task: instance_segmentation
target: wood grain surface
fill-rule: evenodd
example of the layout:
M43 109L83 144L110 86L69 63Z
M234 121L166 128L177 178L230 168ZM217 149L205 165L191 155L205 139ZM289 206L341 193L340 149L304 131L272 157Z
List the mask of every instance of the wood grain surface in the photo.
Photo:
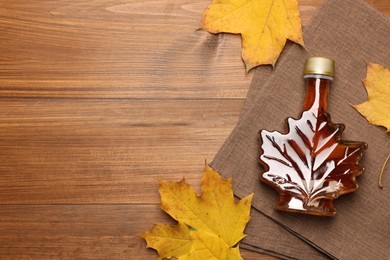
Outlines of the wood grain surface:
M157 179L178 180L184 177L198 190L205 158L211 160L237 122L253 73L245 74L239 35L214 35L198 30L202 13L210 1L176 0L103 0L31 1L13 0L0 2L0 259L157 259L155 251L146 248L146 243L135 235L152 227L154 223L173 223L169 216L160 210ZM315 15L324 0L299 0L304 26ZM369 0L371 4L390 17L390 2L386 0ZM243 250L244 259L270 259L270 257Z

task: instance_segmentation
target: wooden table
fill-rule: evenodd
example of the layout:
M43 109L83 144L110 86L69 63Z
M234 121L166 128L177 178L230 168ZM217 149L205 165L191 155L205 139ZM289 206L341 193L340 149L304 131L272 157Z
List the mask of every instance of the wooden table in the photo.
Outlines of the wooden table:
M246 74L240 56L240 38L236 35L213 35L198 29L202 12L210 1L176 0L101 0L33 1L11 0L0 3L0 255L0 259L65 259L69 258L118 259L154 259L157 254L135 235L150 228L156 223L173 223L169 216L160 210L157 179L179 180L184 176L198 191L205 158L210 161L235 125L253 74ZM304 26L308 23L324 0L300 0L300 7ZM390 4L388 0L368 0L373 6L390 16ZM265 259L269 257L242 250L245 259Z

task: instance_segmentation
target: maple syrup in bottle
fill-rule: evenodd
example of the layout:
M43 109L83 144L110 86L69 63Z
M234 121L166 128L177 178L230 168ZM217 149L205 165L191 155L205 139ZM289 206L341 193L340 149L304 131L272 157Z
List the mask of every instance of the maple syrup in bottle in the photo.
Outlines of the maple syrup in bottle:
M306 60L304 75L306 86L306 96L304 101L303 110L299 119L286 118L288 129L286 135L275 131L271 132L264 130L260 130L260 148L261 152L260 161L265 170L260 176L260 180L276 189L280 196L274 207L279 210L324 216L334 216L336 212L332 200L343 194L355 191L358 187L356 176L360 175L364 170L359 163L362 156L363 150L367 148L367 143L341 140L341 136L345 125L332 123L328 111L328 94L334 75L334 61L323 57L312 57Z

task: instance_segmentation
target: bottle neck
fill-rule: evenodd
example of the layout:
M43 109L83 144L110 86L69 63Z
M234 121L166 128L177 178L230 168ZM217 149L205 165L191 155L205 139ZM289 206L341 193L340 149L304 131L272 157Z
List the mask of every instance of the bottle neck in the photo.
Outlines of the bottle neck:
M328 109L328 96L329 88L333 79L332 77L320 75L305 75L306 85L306 96L304 102L304 110L310 110L318 114L323 113L327 113Z

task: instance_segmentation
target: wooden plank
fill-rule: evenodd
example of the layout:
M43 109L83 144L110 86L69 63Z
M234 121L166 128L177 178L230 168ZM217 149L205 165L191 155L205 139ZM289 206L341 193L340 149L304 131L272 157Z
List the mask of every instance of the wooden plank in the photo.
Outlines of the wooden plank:
M178 1L164 0L152 1L81 1L77 0L65 1L47 1L6 1L0 5L0 50L1 56L0 73L0 96L37 97L67 97L78 98L82 97L141 98L198 98L211 97L231 98L244 97L251 78L245 71L240 56L240 40L239 36L212 35L204 31L198 31L202 13L209 1L182 0Z
M244 65L241 59L241 44L239 35L212 35L204 31L198 30L202 13L210 1L178 0L144 0L90 1L86 0L52 1L30 1L17 0L3 2L0 7L0 96L34 97L109 98L182 98L201 99L206 97L221 98L244 98L253 74L244 72ZM303 25L306 25L318 10L324 0L299 0ZM390 5L388 1L378 0L367 0L375 7L390 16Z
M218 98L241 98L245 97L253 73L245 74L244 65L241 59L241 44L239 35L212 35L204 31L198 30L202 13L210 1L176 0L154 0L89 1L85 0L53 1L30 1L17 0L3 2L0 7L0 97L59 97L82 98L182 98L201 99L209 97ZM304 25L315 14L323 0L301 0L300 5Z
M236 124L243 100L167 101L127 101L65 100L3 99L0 108L0 204L49 204L78 203L82 204L95 203L157 203L159 199L157 178L179 181L184 176L194 187L199 187L205 159L211 160Z
M153 223L161 223L174 224L173 220L155 205L36 205L2 205L0 209L0 259L155 259L157 255L154 250L146 248L146 242L135 236L153 227ZM253 252L242 250L244 259L273 259Z
M371 5L379 11L383 13L387 16L390 17L390 2L386 0L364 0Z

